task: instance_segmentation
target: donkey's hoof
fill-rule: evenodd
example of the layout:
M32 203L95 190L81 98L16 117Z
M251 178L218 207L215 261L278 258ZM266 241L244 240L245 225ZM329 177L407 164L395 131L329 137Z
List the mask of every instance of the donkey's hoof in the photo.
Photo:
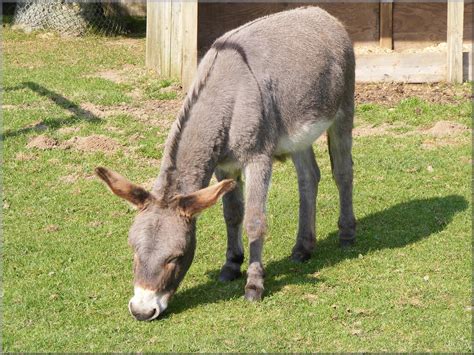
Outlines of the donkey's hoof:
M312 253L308 251L304 250L293 250L291 257L292 260L297 263L302 263L310 259L312 255Z
M225 265L224 265L221 270L219 276L219 281L223 282L227 282L232 281L242 276L240 269L235 269L229 266Z
M262 299L263 289L258 288L255 286L250 286L245 288L245 298L247 301L254 302L259 301Z

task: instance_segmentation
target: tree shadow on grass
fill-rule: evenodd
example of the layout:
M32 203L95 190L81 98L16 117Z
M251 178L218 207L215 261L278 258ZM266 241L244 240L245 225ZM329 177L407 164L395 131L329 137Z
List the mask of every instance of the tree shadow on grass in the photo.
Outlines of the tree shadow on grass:
M101 119L88 110L82 108L73 102L55 92L48 89L43 86L33 82L24 82L19 85L14 87L8 87L3 90L7 91L20 90L24 88L27 88L42 96L49 98L53 102L60 107L71 112L74 115L66 119L48 119L44 120L40 123L46 126L50 129L56 129L60 127L73 124L82 121L86 121L92 123L98 123L102 121ZM2 135L2 139L16 136L38 130L37 126L29 126L16 130L7 130Z
M338 248L338 235L337 231L332 232L327 238L319 242L312 258L304 264L297 264L291 261L288 257L266 264L265 269L266 273L264 298L276 293L286 285L292 284L313 283L321 281L311 275L325 267L334 265L346 259L357 258L360 254L364 255L376 250L400 248L419 241L445 229L456 214L468 208L468 203L465 198L457 195L450 196L419 199L395 205L385 210L374 213L358 220L357 231L357 244L353 247L345 249ZM171 302L168 311L162 317L166 317L170 314L176 314L191 308L210 303L242 297L244 292L245 278L224 284L217 281L218 269L209 272L211 280L205 283L177 293Z

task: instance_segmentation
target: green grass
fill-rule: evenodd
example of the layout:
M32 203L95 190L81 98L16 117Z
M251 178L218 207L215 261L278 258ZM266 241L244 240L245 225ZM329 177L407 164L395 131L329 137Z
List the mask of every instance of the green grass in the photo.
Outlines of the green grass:
M148 323L134 321L126 308L132 289L131 254L125 238L135 212L109 192L92 174L94 166L103 165L116 169L138 183L146 183L158 173L163 143L170 125L169 117L159 112L145 118L125 112L98 117L82 110L85 103L111 109L144 107L149 100L163 100L179 93L163 90L173 84L146 71L119 84L93 75L104 70L121 70L128 64L140 69L144 64L144 40L117 38L49 39L16 33L4 28L3 101L4 150L3 155L3 350L19 352L59 351L136 352L148 351L255 352L259 351L306 352L419 351L472 352L471 297L471 146L468 132L445 139L433 139L435 144L428 150L424 144L431 138L421 134L356 137L354 144L355 180L355 208L358 220L358 245L343 251L337 247L337 190L331 178L327 148L316 143L315 150L322 173L318 203L318 248L310 262L298 266L288 259L296 235L298 199L295 172L290 162L275 165L268 210L270 232L265 241L264 258L266 268L265 299L253 305L243 300L244 279L224 285L216 280L225 256L225 230L220 204L203 213L198 224L198 244L195 261L162 319ZM433 125L438 119L470 124L471 103L433 105L411 97L390 108L368 103L357 108L357 125L403 123L405 132ZM28 141L41 134L63 141L75 136L106 135L123 144L117 152L110 154L57 149L41 150L27 149ZM31 126L42 121L48 128L38 133ZM138 100L131 94L136 88L144 94Z
M359 117L366 122L376 125L384 123L403 123L410 126L418 126L429 125L440 119L456 121L471 126L472 122L471 118L472 104L468 99L456 105L452 104L429 103L416 97L412 97L403 100L395 107L390 108L377 104L366 103L359 106L358 111ZM466 87L468 84L464 84Z

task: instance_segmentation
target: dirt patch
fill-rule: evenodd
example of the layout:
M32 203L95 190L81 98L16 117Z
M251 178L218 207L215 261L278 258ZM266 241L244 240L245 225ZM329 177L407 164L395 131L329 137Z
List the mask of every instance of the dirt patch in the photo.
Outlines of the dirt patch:
M2 110L11 110L16 109L20 106L16 105L3 104L2 106Z
M445 138L434 138L426 139L421 145L422 148L426 150L433 150L441 147L454 146L458 146L468 142L466 140L464 141L460 139L456 139L448 137L443 137Z
M416 97L431 103L450 104L457 104L464 101L470 100L472 96L471 87L467 85L457 86L441 83L412 84L404 83L357 83L355 93L356 104L361 104L374 103L386 106L394 106L404 99Z
M36 156L33 154L22 152L16 153L15 160L20 161L30 161L36 159Z
M172 114L170 115L176 116L181 108L182 104L182 100L180 99L174 99L170 100L150 100L144 103L145 108L149 111L158 112L160 112L166 115L167 114Z
M137 66L129 64L125 64L121 69L111 69L102 71L92 74L86 75L86 77L91 78L100 78L111 81L117 84L126 83L133 83L135 82L147 74L149 70L141 66Z
M50 224L52 225L49 225L43 228L43 232L44 231L48 233L53 233L59 231L60 229L58 225Z
M88 112L93 116L101 118L105 118L111 114L108 114L106 109L105 106L101 106L90 103L84 103L80 104L80 109Z
M32 149L37 149L44 150L56 148L60 145L59 144L57 140L47 136L43 135L38 135L40 136L35 137L27 144L27 148Z
M432 127L425 132L435 137L453 136L454 135L461 134L468 131L469 129L468 127L462 124L454 122L444 121L439 121Z
M168 127L174 119L181 108L182 102L178 98L173 100L152 100L146 101L137 106L126 104L111 106L102 106L89 103L81 104L81 109L85 110L97 117L102 118L107 118L111 116L124 115L129 115L140 121L145 121L150 124L163 127L164 126Z
M393 129L394 130L403 127L403 125L402 125L380 124L382 125L374 126L373 125L367 126L363 126L357 127L353 129L353 136L355 137L364 136L376 136L385 135L389 134L394 135Z
M61 146L64 149L72 149L84 152L94 152L101 151L107 153L112 153L116 151L120 148L120 144L113 139L109 137L102 135L90 135L92 136L80 137L76 136L64 142Z
M78 181L81 180L90 180L96 177L95 174L88 174L84 172L73 172L73 173L59 177L59 181L65 184L73 184Z
M66 141L60 143L57 139L41 135L34 138L28 143L27 148L32 149L34 148L43 150L59 148L60 149L71 149L83 152L94 152L101 151L107 153L112 153L118 150L121 146L118 142L111 138L103 135L94 135L83 137L76 136Z
M99 72L94 74L95 77L98 77L107 80L111 81L118 84L123 83L127 81L127 77L125 79L120 71L112 70L107 70L105 71Z
M117 38L115 39L106 41L105 44L109 46L123 46L131 48L139 47L143 47L145 43L138 38Z
M66 135L67 134L69 134L74 133L79 131L81 129L78 127L65 127L58 129L58 133Z
M138 88L134 88L132 91L126 94L128 96L134 100L139 101L141 101L143 97L143 93L141 89Z
M74 173L75 174L72 174L60 177L59 180L61 182L67 184L72 184L76 182L79 178L79 175Z

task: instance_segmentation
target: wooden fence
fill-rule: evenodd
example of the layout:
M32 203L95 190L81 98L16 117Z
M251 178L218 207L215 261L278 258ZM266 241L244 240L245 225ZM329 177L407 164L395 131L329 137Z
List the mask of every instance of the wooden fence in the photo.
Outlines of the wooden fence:
M363 46L373 46L396 51L389 53L357 54L357 81L387 81L426 82L441 81L460 82L467 79L472 80L472 25L473 1L451 0L447 2L393 2L389 0L378 2L356 3L329 3L324 1L307 3L272 3L268 2L254 3L228 3L200 2L196 0L147 0L147 28L146 65L156 70L163 76L176 78L181 80L185 89L189 86L194 76L198 61L216 38L229 30L258 17L303 5L316 5L325 9L343 22L348 30L356 48ZM447 43L446 51L434 52L415 51L442 42ZM471 45L471 49L463 54L463 43Z

